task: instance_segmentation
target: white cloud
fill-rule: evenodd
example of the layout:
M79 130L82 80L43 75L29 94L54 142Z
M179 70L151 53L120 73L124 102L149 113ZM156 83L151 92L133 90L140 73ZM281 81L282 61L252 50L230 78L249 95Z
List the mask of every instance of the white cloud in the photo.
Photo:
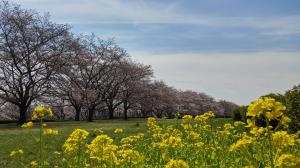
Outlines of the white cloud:
M213 27L244 27L258 29L260 35L276 36L300 34L300 16L299 14L288 16L251 17L221 17L206 15L191 15L187 10L182 8L179 4L174 1L173 3L155 3L150 1L136 0L132 1L116 0L63 0L65 1L57 0L12 0L27 8L34 8L42 12L48 11L60 22L74 24L113 23L153 24L158 23L173 23L192 24Z
M233 101L240 104L246 104L262 95L274 92L278 92L282 93L300 82L299 73L300 75L300 53L284 52L257 52L253 53L200 53L160 55L140 53L133 53L133 59L134 58L146 64L152 65L156 76L159 79L165 80L167 84L180 89L189 89L207 93L218 99L224 99Z

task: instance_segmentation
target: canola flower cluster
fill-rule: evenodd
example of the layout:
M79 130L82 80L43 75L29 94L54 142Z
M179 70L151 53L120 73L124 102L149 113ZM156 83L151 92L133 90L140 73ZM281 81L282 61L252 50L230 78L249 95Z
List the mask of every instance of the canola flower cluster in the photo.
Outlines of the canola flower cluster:
M275 99L269 97L265 97L257 100L251 103L248 108L247 113L247 123L246 127L250 129L249 133L245 132L240 136L236 143L232 144L229 149L230 152L237 151L241 153L252 152L256 149L266 153L259 159L252 157L254 161L258 162L264 160L270 160L266 163L266 167L287 167L291 166L300 167L300 157L292 154L284 154L284 152L292 151L293 153L297 153L290 149L295 149L299 152L299 134L290 134L286 131L282 129L288 128L288 125L291 120L288 116L285 116L284 112L285 108L280 102L276 102ZM257 119L263 119L264 126L257 124ZM272 121L276 121L277 125L271 124ZM249 154L253 156L253 152Z
M48 117L52 117L53 116L53 112L52 112L51 108L40 107L36 107L33 112L32 115L32 120L39 120L43 119L48 116Z
M111 137L101 129L96 129L92 131L80 129L76 129L70 134L62 145L61 150L54 152L56 162L52 162L42 157L35 160L28 161L27 167L63 167L97 168L120 167L171 168L232 167L254 168L258 167L267 168L300 167L300 132L292 134L285 130L288 126L290 119L285 115L284 111L285 107L280 103L271 98L263 98L255 101L249 105L247 116L248 118L247 122L238 121L229 123L224 123L222 126L216 127L214 122L219 122L212 118L216 117L213 112L207 112L201 115L184 115L181 120L179 114L175 122L167 124L153 117L149 117L147 121L148 132L144 133L140 133L135 135L123 136L125 130L118 128L114 130ZM44 129L46 123L42 123L41 127L43 135L58 135L57 131L50 129ZM17 158L27 154L22 149L12 150L10 156ZM24 128L32 128L34 123L30 122L21 126ZM265 120L265 125L258 125L256 121L262 118ZM48 110L36 110L39 111L45 111L43 117L49 116ZM276 125L271 124L274 119L278 124Z

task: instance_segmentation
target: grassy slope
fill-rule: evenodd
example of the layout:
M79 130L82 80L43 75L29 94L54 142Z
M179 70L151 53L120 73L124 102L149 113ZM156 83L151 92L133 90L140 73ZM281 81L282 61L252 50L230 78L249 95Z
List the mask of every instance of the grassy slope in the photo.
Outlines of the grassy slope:
M121 120L101 120L93 122L87 122L83 121L77 122L73 121L63 122L53 122L47 123L49 128L59 130L59 135L45 140L49 147L47 151L51 152L45 152L46 158L51 157L53 151L61 151L61 147L63 143L69 134L76 128L80 128L85 129L91 131L96 128L100 128L107 134L113 137L113 132L115 128L123 128L124 130L121 136L123 137L134 134L139 133L145 133L147 129L146 126L146 119L131 119L127 121ZM22 129L15 125L17 124L0 124L0 167L4 167L9 165L9 167L17 167L16 162L11 160L9 156L10 151L16 149L23 149L27 158L26 159L34 160L37 151L36 143L33 138L37 138L39 133L37 128L29 129ZM230 119L215 119L212 121L214 126L218 126L222 125ZM174 122L174 120L161 120L159 124L169 124Z

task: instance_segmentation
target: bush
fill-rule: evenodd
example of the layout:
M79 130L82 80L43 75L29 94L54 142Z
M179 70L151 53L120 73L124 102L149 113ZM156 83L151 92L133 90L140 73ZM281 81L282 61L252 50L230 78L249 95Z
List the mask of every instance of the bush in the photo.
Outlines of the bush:
M295 132L299 130L300 130L300 83L298 86L294 86L292 89L288 90L285 94L285 102L286 110L288 115L292 120L292 122L290 124L290 131Z
M246 122L246 114L248 106L241 106L232 111L232 117L233 121L241 121Z
M273 98L277 101L281 102L286 108L286 112L287 116L291 118L292 120L289 125L289 131L294 132L298 132L296 131L300 130L300 84L297 86L295 86L291 89L287 91L283 94L285 95L272 93L261 97L269 97Z

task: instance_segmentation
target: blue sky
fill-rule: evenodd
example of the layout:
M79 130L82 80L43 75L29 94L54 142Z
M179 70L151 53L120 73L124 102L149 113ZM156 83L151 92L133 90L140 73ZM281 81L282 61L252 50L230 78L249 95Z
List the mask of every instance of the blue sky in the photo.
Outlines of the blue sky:
M93 32L97 35L104 38L115 38L116 42L130 53L134 59L153 66L156 78L164 80L168 84L179 89L189 89L207 93L218 99L225 99L241 104L246 104L260 96L272 92L283 92L300 82L300 0L294 0L214 0L13 0L26 8L32 8L42 13L50 11L53 20L59 23L69 23L72 27L72 31L78 33L89 33Z

